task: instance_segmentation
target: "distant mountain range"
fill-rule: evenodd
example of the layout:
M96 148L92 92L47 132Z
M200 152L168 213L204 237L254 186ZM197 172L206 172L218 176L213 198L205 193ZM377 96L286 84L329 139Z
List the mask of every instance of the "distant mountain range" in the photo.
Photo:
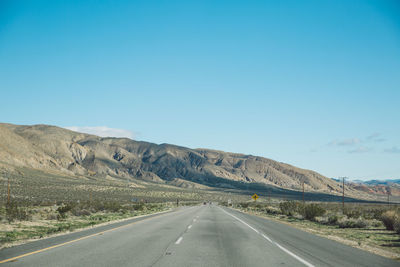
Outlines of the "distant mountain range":
M360 180L356 179L356 180L347 179L346 181L345 179L345 184L357 190L363 191L367 193L374 194L383 195L387 195L387 194L395 196L400 196L400 179L396 179L376 180L377 179L371 180L366 180L368 181ZM338 182L343 181L339 178L332 178L333 180Z
M361 180L352 180L352 182L357 183L369 185L387 185L400 184L400 179L393 179L381 180L377 180L373 179L375 180L369 180L365 181Z
M262 157L253 156L206 149L194 149L168 144L156 144L123 138L102 138L97 136L71 131L60 127L45 125L22 126L2 123L0 127L0 172L12 172L14 167L25 167L53 173L60 173L74 177L81 176L138 179L160 183L167 183L175 186L186 187L215 187L234 188L240 185L256 183L293 190L301 190L304 182L306 192L319 192L338 195L342 192L341 183L310 170L303 169ZM353 197L368 198L369 191L346 184L346 194Z

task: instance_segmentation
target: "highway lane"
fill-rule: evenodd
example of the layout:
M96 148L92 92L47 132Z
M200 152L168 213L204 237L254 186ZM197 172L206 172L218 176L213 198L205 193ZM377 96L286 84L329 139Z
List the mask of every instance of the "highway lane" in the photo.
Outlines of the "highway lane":
M269 220L256 216L246 214L230 209L226 209L231 214L239 219L245 220L247 223L268 237L273 242L283 247L292 253L304 259L316 266L400 266L400 262L395 261L352 247L342 244L332 240L311 234L289 226L284 224Z
M213 205L206 205L187 208L141 220L135 221L131 224L98 234L66 244L2 264L6 266L400 266L398 262L378 256L320 237L299 230L286 225L243 213L234 210ZM4 252L0 251L1 260L5 258ZM18 248L8 249L9 254ZM23 254L20 249L18 253Z

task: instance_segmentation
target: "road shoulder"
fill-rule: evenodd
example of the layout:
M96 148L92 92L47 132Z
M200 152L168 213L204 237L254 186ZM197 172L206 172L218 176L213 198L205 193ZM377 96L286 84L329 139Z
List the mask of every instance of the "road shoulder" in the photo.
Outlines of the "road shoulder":
M65 232L39 239L28 240L22 244L6 248L0 249L0 263L6 260L11 259L15 257L19 257L20 255L32 253L54 247L73 242L106 232L148 219L170 213L179 210L177 209L167 209L169 210L149 214L136 216L128 218L115 221L112 221L90 227L82 228L72 232Z
M361 243L357 241L341 237L321 227L316 227L312 222L308 223L308 222L304 223L293 220L291 221L286 218L278 218L272 215L265 214L260 212L239 209L235 208L230 208L242 213L251 215L281 223L294 228L322 237L356 248L372 253L376 255L382 256L390 259L400 261L400 254L377 247Z

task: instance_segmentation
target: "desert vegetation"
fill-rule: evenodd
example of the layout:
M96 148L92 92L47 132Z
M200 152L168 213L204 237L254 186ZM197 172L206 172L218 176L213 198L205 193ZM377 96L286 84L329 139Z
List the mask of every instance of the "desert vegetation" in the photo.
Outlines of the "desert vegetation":
M0 230L0 246L2 247L17 241L41 238L52 234L61 233L112 221L166 210L174 207L175 203L166 202L164 203L146 203L142 202L136 203L124 203L109 201L87 201L85 202L60 202L50 206L46 205L37 205L33 206L26 203L11 202L0 207L0 219L1 223ZM194 203L184 202L179 205L192 204Z
M387 230L397 230L400 220L400 207L396 205L387 206L383 204L359 203L347 203L344 212L340 203L324 202L315 202L305 203L298 201L278 201L267 203L254 203L244 202L235 204L235 207L245 211L255 211L271 215L276 215L285 216L288 218L294 218L300 220L308 220L319 224L335 226L342 228L363 228L385 226ZM223 204L228 205L225 202Z
M34 239L79 229L117 220L161 211L176 207L178 200L179 206L186 205L193 205L207 201L223 201L231 198L241 202L247 197L240 194L232 194L219 190L214 191L194 188L183 188L140 180L119 179L112 177L73 177L56 174L50 174L37 170L21 168L13 175L9 175L10 181L10 202L8 202L8 182L5 176L0 176L1 187L0 192L0 247L9 246L28 239Z
M22 168L17 168L15 172L7 176L0 173L0 202L6 202L7 198L7 178L10 178L11 196L12 200L19 203L28 203L33 206L38 205L50 205L61 202L82 201L80 202L91 201L120 202L122 203L134 201L141 202L156 203L180 200L181 201L201 201L206 200L221 201L233 198L238 201L243 201L249 197L238 193L230 196L222 190L212 190L193 188L181 188L169 185L136 179L124 179L110 176L104 177L88 177L84 176L78 177L65 176L58 174L51 174L37 170Z
M389 210L381 214L381 219L387 230L393 230L400 234L400 215L399 210Z

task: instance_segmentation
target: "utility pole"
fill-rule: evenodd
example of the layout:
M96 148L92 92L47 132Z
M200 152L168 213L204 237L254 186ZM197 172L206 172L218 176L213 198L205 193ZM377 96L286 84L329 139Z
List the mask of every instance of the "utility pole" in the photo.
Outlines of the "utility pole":
M342 190L343 188L342 204L342 211L344 215L344 205L345 191L345 185L344 180L345 182L345 177L343 177L343 184L342 188L343 186Z
M388 191L387 203L388 201L388 207L390 207L390 201L389 196L390 196Z
M304 191L304 180L302 183L302 194L303 206L305 204Z
M8 187L7 194L7 203L9 206L10 202L10 178L8 174L8 178L7 181L8 179L8 184L7 189Z

